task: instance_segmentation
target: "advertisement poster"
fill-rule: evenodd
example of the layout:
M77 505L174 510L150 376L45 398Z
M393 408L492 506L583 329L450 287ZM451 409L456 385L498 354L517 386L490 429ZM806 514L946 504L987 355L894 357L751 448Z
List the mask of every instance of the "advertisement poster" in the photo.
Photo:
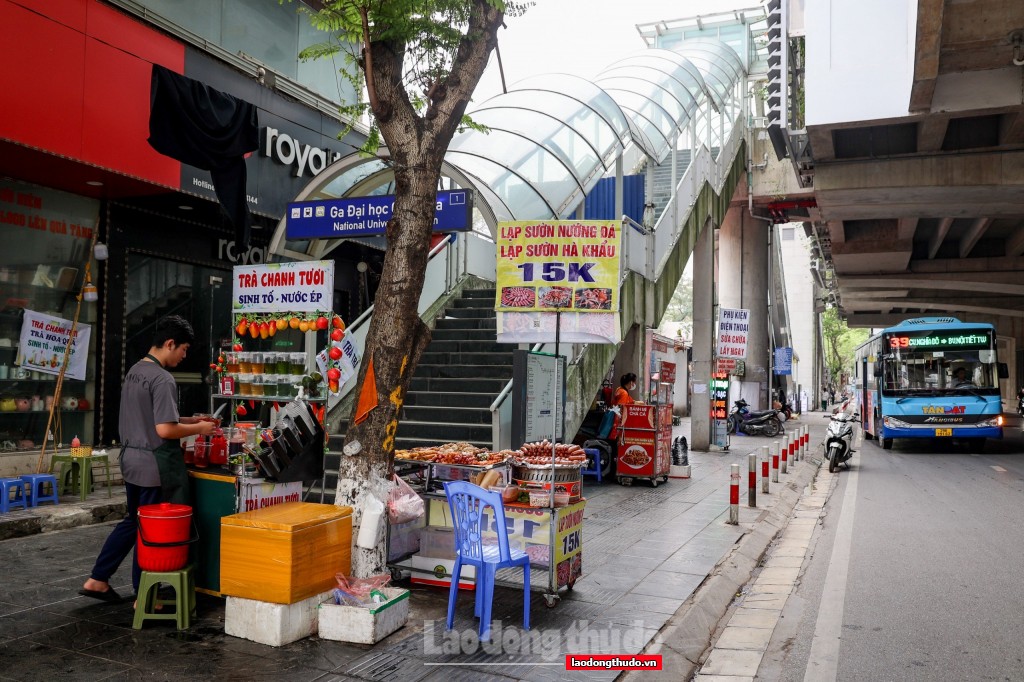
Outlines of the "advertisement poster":
M745 359L750 313L748 309L728 309L724 308L720 310L717 349L717 355L724 359Z
M792 365L793 351L792 347L780 347L774 349L774 374L779 375L792 375Z
M620 339L618 314L621 221L595 220L569 221L512 221L499 223L496 247L497 261L496 309L499 313L498 342L537 342L554 340L556 311L560 311L558 334L567 342L598 343L617 343Z
M55 375L59 374L64 363L64 357L71 335L72 321L25 309L19 349L20 366L28 370ZM75 333L75 337L71 344L71 354L65 376L72 379L85 380L91 329L89 325L78 323Z
M233 267L232 312L239 313L314 312L332 310L333 301L334 261L301 261L293 262L237 266Z

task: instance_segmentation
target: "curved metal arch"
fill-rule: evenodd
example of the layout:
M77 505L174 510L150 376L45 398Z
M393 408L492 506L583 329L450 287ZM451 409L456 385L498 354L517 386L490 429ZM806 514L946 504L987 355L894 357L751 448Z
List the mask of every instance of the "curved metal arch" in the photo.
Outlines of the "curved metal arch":
M537 148L545 151L552 155L573 178L578 185L582 187L582 181L578 170L572 160L567 157L561 149L550 147L541 141L531 138L524 132L494 125L483 123L492 131L499 131L505 134L521 138L531 143ZM450 147L448 151L460 151L460 149ZM595 153L595 159L599 157Z
M658 146L667 148L670 144L670 135L658 124L647 115L639 111L634 105L621 102L618 104L624 111L628 111L632 113L634 117L633 119L638 125L642 122L650 125L664 141L663 145ZM618 89L608 91L612 93L619 92L634 96L640 99L644 104L655 104L644 95L629 91ZM662 148L657 150L656 158L662 156L666 149ZM674 119L661 109L670 122ZM678 126L674 125L672 131L678 130Z
M683 85L685 89L698 99L697 94L692 92L689 85L680 77L684 74L695 81L700 92L713 101L717 105L720 98L706 83L703 71L683 54L670 50L656 48L634 52L619 60L599 74L598 78L602 77L607 71L620 65L643 65L664 73ZM656 66L654 60L662 61L672 68L667 69Z
M552 216L556 216L557 212L544 195L540 193L528 179L512 169L497 163L490 159L477 153L454 150L450 150L446 155L446 159L449 154L456 155L461 155L474 158L493 165L505 170L508 174L517 178L523 182L538 198L543 205L549 210ZM456 166L455 162L451 162Z
M613 78L605 78L598 82L610 84L606 90L610 92L615 91L629 93L643 98L659 109L667 119L673 123L673 130L678 132L683 126L680 121L689 119L688 113L680 104L681 114L687 115L685 119L672 113L660 102L650 97L652 89L670 94L671 100L679 104L678 100L662 87L656 83L648 81L652 87L646 92L640 92L636 89L637 79L618 76Z

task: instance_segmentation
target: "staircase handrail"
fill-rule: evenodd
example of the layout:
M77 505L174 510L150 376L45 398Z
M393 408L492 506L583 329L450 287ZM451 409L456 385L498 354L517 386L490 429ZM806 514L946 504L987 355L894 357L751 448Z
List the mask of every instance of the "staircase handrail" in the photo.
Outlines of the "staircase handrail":
M502 433L501 424L501 411L505 401L511 393L514 380L510 379L492 403L490 407L492 428L492 449L498 451L506 448L502 446L501 437ZM541 350L545 344L542 342L537 342L530 348L530 352L536 352ZM504 445L510 446L510 443Z

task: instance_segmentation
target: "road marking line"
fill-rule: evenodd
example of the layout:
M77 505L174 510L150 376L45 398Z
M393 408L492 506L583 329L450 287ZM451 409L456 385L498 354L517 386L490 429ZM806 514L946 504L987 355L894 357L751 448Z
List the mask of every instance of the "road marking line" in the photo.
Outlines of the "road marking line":
M990 469L991 468L997 472L1004 473L1008 470L1000 466L996 465L990 465Z
M809 682L823 682L837 679L839 651L841 640L844 604L849 568L858 479L858 468L851 468L846 475L850 476L844 495L830 562L827 570L804 681Z

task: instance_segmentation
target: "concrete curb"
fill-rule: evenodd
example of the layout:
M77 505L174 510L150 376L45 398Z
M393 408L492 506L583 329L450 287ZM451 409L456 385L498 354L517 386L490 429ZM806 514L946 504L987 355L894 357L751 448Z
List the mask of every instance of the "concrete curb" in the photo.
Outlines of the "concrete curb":
M91 499L84 502L63 502L57 505L45 505L27 510L10 512L0 519L0 541L8 539L82 526L98 524L122 519L126 513L126 502L124 492L116 493L110 498Z
M711 644L714 633L736 596L751 579L771 543L785 528L804 490L815 478L822 462L812 455L802 462L797 472L791 470L774 504L759 516L751 529L744 534L728 554L716 566L703 582L676 612L646 649L645 654L661 654L663 667L661 673L666 679L689 680L698 671L700 658ZM639 682L650 678L650 673L631 672L619 677L620 680Z

